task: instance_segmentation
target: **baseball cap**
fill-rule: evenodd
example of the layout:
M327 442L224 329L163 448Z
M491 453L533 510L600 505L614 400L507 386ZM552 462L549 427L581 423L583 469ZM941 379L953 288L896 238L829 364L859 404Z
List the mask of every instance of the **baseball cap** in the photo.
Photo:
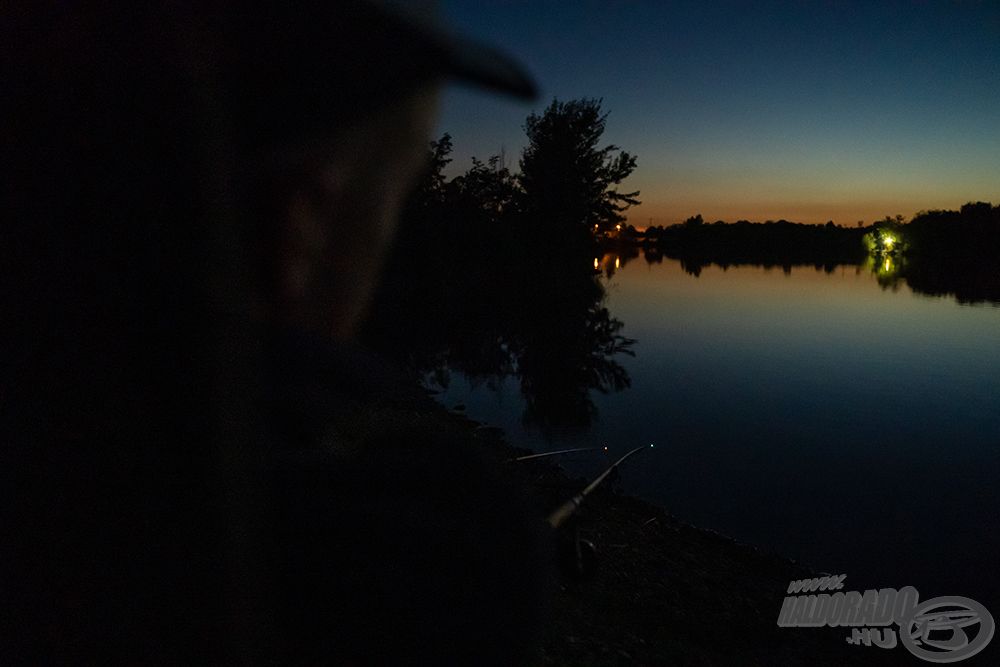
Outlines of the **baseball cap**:
M222 0L223 12L215 14L211 29L218 44L222 74L248 131L254 133L286 133L307 132L364 115L397 100L427 82L444 79L474 84L522 99L533 99L538 91L532 78L517 61L497 48L455 33L444 24L435 2L386 0L338 0L291 2L284 0L266 0L248 5Z

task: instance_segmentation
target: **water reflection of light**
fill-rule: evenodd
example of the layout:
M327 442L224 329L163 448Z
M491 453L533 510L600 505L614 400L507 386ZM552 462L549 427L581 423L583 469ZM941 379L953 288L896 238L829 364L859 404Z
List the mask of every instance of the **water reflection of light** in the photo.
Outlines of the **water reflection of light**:
M890 272L892 268L892 264L891 259L887 257L885 260L884 266L883 268L885 272Z
M617 257L615 259L615 267L616 269L620 268L620 259L621 258Z
M600 268L599 267L599 262L598 258L595 257L593 261L593 265L594 269Z

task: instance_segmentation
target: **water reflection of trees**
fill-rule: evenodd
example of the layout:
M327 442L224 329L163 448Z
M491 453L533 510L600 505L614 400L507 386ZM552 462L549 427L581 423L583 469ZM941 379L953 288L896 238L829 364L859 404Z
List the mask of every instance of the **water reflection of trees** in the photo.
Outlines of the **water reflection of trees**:
M403 242L382 288L367 331L369 343L422 375L430 385L447 389L455 372L475 383L495 387L507 378L518 380L525 403L524 422L544 430L588 427L597 413L590 393L617 391L629 386L629 375L617 360L621 354L632 355L632 340L623 335L623 322L613 317L604 305L605 289L597 273L583 262L536 253L518 247L500 233L477 252L457 238L417 252Z
M705 267L715 265L725 270L734 266L749 266L767 269L781 268L787 275L795 268L802 269L810 268L830 274L842 266L852 268L855 272L868 271L880 287L896 292L905 284L915 293L933 296L950 297L963 304L1000 303L1000 262L976 260L961 256L945 256L929 257L911 255L907 256L868 257L859 263L831 261L823 263L809 263L758 261L747 260L738 262L697 260L683 257L676 258L685 272L697 278ZM660 264L668 254L645 252L643 256L647 264ZM629 257L623 253L618 264L623 268L628 260L635 259L638 254ZM602 260L602 265L608 265L607 261Z
M443 174L452 147L448 135L431 145L429 173L404 212L403 223L365 333L368 343L417 372L432 386L446 388L456 372L473 382L495 387L508 378L517 380L525 402L524 421L545 431L586 428L597 415L591 393L618 391L630 385L628 375L617 359L632 354L633 341L623 334L623 323L608 312L600 271L589 264L596 232L611 228L623 219L621 212L636 202L636 192L619 193L616 187L635 167L635 158L613 146L599 146L606 118L597 100L579 100L566 103L553 102L542 116L530 115L525 125L529 143L520 160L520 174L512 174L501 155L472 165L464 174L447 181Z
M915 257L907 258L906 267L899 273L914 292L934 296L951 297L960 303L966 304L989 303L1000 304L1000 261L985 262L960 256L947 258L929 258Z

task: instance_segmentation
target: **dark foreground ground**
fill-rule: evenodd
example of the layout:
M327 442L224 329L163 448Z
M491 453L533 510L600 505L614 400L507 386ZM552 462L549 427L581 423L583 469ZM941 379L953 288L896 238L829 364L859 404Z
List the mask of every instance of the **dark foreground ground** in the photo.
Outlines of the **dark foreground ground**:
M541 665L914 665L923 663L901 646L890 649L849 645L845 640L850 631L840 628L779 628L776 622L789 581L819 574L788 560L684 523L660 508L617 492L613 482L588 498L578 516L581 536L593 542L598 550L594 572L586 579L562 574L553 584L555 599L540 658ZM432 430L461 434L505 470L515 484L522 485L535 497L542 517L584 487L589 480L571 479L550 459L518 463L507 462L511 457L531 453L511 447L498 429L484 426L434 404L422 402L376 410L362 417L355 427L367 431L362 422L379 425L375 429ZM641 464L638 458L624 465Z
M779 628L775 623L790 580L817 576L813 572L790 561L679 521L663 509L617 492L612 485L589 498L580 511L580 535L598 547L593 573L584 578L563 574L558 582L551 624L546 634L543 665L797 665L912 664L919 662L901 646L891 650L846 644L847 631L839 628ZM587 484L586 480L571 480L552 464L517 463L532 470L536 490L555 505Z

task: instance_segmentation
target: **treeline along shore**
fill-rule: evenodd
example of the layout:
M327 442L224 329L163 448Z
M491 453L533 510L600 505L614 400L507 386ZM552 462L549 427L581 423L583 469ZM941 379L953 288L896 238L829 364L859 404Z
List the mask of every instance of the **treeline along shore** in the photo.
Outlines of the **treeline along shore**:
M809 225L782 220L759 223L742 220L730 224L720 221L705 224L700 215L690 218L684 223L667 227L650 227L643 233L625 229L622 240L641 245L652 252L694 263L787 265L804 264L852 264L862 262L867 255L861 239L871 230L864 228L842 228L829 223L825 225Z
M786 271L796 265L811 265L831 271L839 265L868 265L884 286L893 287L903 280L916 292L937 296L950 295L964 303L989 302L1000 303L1000 207L987 202L970 202L956 210L934 210L917 213L909 222L901 215L853 227L840 227L831 222L821 225L802 224L785 220L760 222L705 222L700 214L679 224L668 226L652 226L640 231L631 226L597 235L598 246L603 250L635 255L640 250L648 262L659 262L664 257L680 260L688 272L697 275L704 266L715 264L723 267L745 264L783 267Z

